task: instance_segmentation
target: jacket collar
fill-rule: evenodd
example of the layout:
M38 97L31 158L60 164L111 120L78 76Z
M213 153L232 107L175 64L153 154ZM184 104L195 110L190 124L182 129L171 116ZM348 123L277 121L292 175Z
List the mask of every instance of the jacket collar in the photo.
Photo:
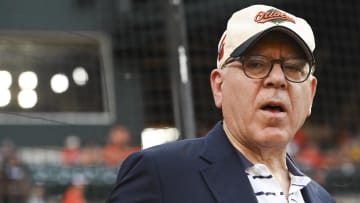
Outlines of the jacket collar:
M208 163L206 166L200 169L203 178L213 194L217 202L226 203L236 202L257 203L257 201L245 171L246 164L240 159L236 150L229 141L222 127L222 122L218 122L205 138L205 145L201 154L200 157ZM318 190L318 188L314 186L315 182L311 182L302 190L302 194L305 201L310 203L315 202L322 202L319 195L322 195L313 192ZM304 175L295 165L292 159L288 155L287 159L288 165L293 173L297 175Z
M247 176L245 173L245 168L241 163L237 154L237 152L233 147L227 138L222 126L222 122L218 122L205 138L205 146L201 155L201 158L208 162L208 165L200 169L202 175L206 183L212 192L217 202L225 203L238 202L257 203L257 201Z

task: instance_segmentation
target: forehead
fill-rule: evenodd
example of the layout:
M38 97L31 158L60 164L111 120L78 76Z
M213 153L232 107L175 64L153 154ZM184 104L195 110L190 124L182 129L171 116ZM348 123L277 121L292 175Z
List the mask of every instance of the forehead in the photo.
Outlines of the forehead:
M245 54L261 53L263 51L274 48L280 49L290 55L295 55L298 57L302 57L306 58L305 52L304 51L296 41L291 37L281 32L270 32L263 37L245 52Z

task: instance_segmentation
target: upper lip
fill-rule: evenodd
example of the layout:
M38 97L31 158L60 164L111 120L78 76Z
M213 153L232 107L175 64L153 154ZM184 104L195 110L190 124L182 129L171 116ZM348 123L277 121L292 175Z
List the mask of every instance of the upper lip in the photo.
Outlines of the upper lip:
M263 110L267 108L277 108L282 112L287 112L287 108L286 106L283 102L277 101L267 101L269 102L264 102L260 107L260 109L264 109Z

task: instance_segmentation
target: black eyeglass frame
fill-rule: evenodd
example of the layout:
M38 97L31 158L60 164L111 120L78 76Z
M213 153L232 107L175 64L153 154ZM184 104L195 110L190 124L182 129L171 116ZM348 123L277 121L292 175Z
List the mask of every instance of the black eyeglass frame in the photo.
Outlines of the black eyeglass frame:
M284 67L283 65L287 60L300 59L302 58L298 58L278 59L272 59L269 57L264 56L260 55L242 55L244 56L234 57L229 57L225 62L221 69L225 68L228 64L238 60L241 64L242 69L244 73L248 78L255 79L263 79L269 76L274 66L275 63L280 64L280 66L283 72L286 79L287 80L294 83L301 83L307 80L308 79L310 75L314 73L315 69L314 61L308 61L309 60L301 59L307 61L308 65L309 70L305 78L301 80L297 81L290 78L286 75L286 72L284 72ZM268 70L267 74L261 77L255 77L251 76L248 74L243 66L245 58L246 59L250 57L261 57L265 58L269 63L270 61L270 67Z

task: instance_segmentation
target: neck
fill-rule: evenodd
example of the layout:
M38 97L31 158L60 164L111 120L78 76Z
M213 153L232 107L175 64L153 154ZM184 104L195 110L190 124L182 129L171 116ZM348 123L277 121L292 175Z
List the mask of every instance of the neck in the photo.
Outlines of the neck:
M287 195L289 190L290 184L290 179L288 169L286 163L286 149L281 150L277 149L267 149L259 147L253 147L242 142L233 135L232 134L227 127L224 121L223 126L224 130L229 140L233 147L243 154L251 163L256 164L260 163L266 165L272 174L278 182L282 188L285 194Z
M286 148L277 146L278 147L265 147L257 146L255 145L242 140L241 136L237 136L232 133L228 128L225 122L224 121L223 126L224 130L230 142L233 146L235 148L240 152L250 161L255 164L257 163L261 163L266 165L270 168L283 168L287 169L286 162Z

